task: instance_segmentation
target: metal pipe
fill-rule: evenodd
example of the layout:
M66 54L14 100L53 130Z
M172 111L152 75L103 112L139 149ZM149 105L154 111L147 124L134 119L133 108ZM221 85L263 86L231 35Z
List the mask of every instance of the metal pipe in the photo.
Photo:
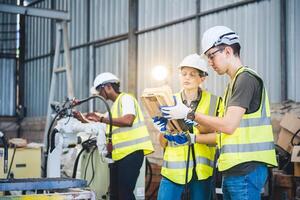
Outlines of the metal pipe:
M70 13L63 11L54 10L37 8L21 6L0 3L0 12L8 13L25 15L30 16L42 17L47 18L61 20L70 20Z
M286 0L281 0L280 3L280 41L281 51L280 55L281 63L281 100L283 101L287 99L287 72L288 74L287 67L287 61L286 56L287 58L287 52L286 43L287 43L286 39L287 35L286 30Z
M33 1L27 5L28 7L31 6L35 5L44 1L45 0L37 0Z

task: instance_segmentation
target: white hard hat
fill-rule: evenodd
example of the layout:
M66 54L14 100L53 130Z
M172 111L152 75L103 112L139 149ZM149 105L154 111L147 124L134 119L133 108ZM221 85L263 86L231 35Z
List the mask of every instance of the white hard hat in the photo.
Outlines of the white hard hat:
M210 28L204 32L202 39L202 55L203 55L211 48L222 44L231 45L236 43L240 43L239 40L239 36L233 31L229 28L225 26L215 26L211 28Z
M119 78L113 74L109 72L105 72L100 74L94 79L93 87L90 88L90 92L93 94L97 94L98 93L96 89L98 86L103 85L109 83L119 83Z
M181 62L178 66L178 68L187 67L191 67L207 73L208 71L207 67L208 65L207 61L202 58L197 54L193 54L186 56Z

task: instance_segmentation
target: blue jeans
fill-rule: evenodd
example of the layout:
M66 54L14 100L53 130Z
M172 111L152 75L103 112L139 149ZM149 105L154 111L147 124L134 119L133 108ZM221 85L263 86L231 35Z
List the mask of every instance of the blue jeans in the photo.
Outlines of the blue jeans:
M241 176L229 176L223 177L222 188L223 196L223 200L260 200L261 198L261 193L262 189L264 186L267 179L268 173L267 167L264 165L259 165L251 172L245 175Z
M158 193L158 200L180 200L182 194L184 190L184 185L178 184L175 183L163 177L162 176ZM188 185L190 192L190 199L193 200L207 200L211 199L210 194L211 196L211 178L210 178L203 180L197 180L193 178Z

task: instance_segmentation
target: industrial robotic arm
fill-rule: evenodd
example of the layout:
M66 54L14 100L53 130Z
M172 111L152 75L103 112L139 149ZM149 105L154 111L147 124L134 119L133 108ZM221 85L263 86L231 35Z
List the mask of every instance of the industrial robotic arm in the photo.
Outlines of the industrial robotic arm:
M80 101L76 100L71 100L67 99L66 102L61 105L57 103L52 104L52 107L57 113L52 122L48 132L46 153L45 158L45 166L47 177L60 177L61 169L61 159L63 152L64 148L73 148L78 144L82 144L82 138L77 136L80 133L85 133L89 135L89 138L93 137L96 141L94 142L97 144L100 156L105 157L109 157L109 153L106 149L106 136L105 129L103 124L94 122L90 123L81 123L78 119L73 118L72 113L72 109L76 106L93 98L98 97L104 101L109 111L109 107L108 106L105 100L98 96L94 96ZM56 125L51 132L51 128L54 124L54 121L57 121L57 125ZM106 158L106 162L112 162L112 159ZM111 117L111 113L109 112L109 116ZM108 134L109 137L112 134Z

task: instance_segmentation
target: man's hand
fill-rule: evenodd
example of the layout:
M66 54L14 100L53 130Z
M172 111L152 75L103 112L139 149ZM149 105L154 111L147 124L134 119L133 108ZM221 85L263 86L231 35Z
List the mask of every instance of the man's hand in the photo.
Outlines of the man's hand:
M174 98L175 106L161 106L160 109L162 111L163 117L167 118L168 119L184 119L186 118L188 113L190 110L190 108L189 108L181 102L177 102L175 97L172 98Z
M86 118L91 121L98 122L100 122L102 117L103 117L105 116L99 113L91 112L93 113L88 113L86 114Z
M162 117L155 117L152 119L153 121L154 126L159 132L164 133L165 133L167 129L166 127L167 123L168 120L166 118Z
M77 111L73 111L73 117L82 122L83 123L89 123L90 122L81 112Z
M177 134L165 134L164 136L167 140L171 142L175 142L177 144L186 144L184 143L194 144L195 142L196 138L195 134L187 134L183 133L179 133Z

